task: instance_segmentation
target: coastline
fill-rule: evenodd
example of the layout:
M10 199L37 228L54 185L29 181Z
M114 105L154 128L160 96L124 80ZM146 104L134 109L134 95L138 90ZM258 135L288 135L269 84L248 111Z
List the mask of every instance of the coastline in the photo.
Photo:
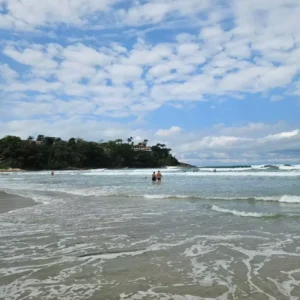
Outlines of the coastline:
M9 173L28 172L32 172L47 171L51 172L52 171L77 171L96 170L100 168L78 168L68 167L70 168L60 169L42 169L38 170L28 169L30 170L16 168L12 168L0 169L0 173ZM170 167L187 167L192 168L193 166L185 164L178 164L180 165L168 166L148 167L146 168L150 169L157 168L164 169ZM117 168L111 167L113 168L102 168L105 169L109 170L128 169L139 169L139 168L131 168L129 167ZM144 169L145 168L141 168L140 169Z
M5 192L2 190L0 190L0 214L6 213L12 211L37 205L38 203L35 202L35 201L30 198L25 197L14 194L10 194Z
M0 173L15 172L24 172L25 170L17 168L8 168L6 169L0 169Z

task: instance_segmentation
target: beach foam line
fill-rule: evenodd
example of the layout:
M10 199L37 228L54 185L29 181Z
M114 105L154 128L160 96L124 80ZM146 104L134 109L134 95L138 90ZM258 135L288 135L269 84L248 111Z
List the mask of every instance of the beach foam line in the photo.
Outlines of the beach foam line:
M146 194L142 196L147 199L183 199L214 200L218 200L223 201L221 200L234 201L244 200L249 201L265 201L296 204L300 203L300 196L290 195L277 196L251 197L220 197L210 197L187 195L179 195L159 194Z
M236 216L245 217L253 217L257 218L268 217L273 217L280 216L279 214L263 213L253 212L249 212L233 210L223 208L216 205L212 205L211 209L218 212L224 213L228 213Z
M183 169L185 168L162 169L163 174L167 177L172 176L183 176L200 177L215 176L246 177L300 177L300 168L297 166L293 167L287 167L281 168L274 170L271 168L241 168L237 169L223 168L216 168L216 173L214 171L215 169L205 168ZM71 176L133 176L150 177L152 173L153 169L119 169L115 170L109 169L99 169L95 170L83 170L61 171L55 171L56 176L66 175ZM35 177L36 176L49 176L51 172L49 171L28 172L24 171L25 172L14 173L14 175L21 178L25 176ZM10 175L13 173L2 173Z
M38 190L30 189L26 189L28 190L23 189L17 190L5 189L4 192L8 194L31 199L33 201L38 204L49 204L55 201L61 201L65 200L61 197L58 199L55 197L48 195L42 195L38 193L42 192L46 192L50 191L46 189L36 189ZM54 193L56 192L55 190ZM65 194L67 193L62 193Z
M281 197L279 201L279 202L284 203L291 203L298 204L296 203L300 204L300 196L293 196L285 195Z
M217 172L206 171L202 171L204 170L194 172L192 171L183 171L163 170L164 176L183 176L200 177L215 176L246 177L300 177L300 173L299 170L287 171L278 171L274 172L266 171L255 171L251 170L247 171L221 171L217 170ZM130 176L145 176L150 178L151 174L149 172L141 171L131 171L125 170L115 171L108 170L100 172L90 172L80 173L80 175L87 176L125 176L123 175Z
M6 193L20 196L24 197L28 197L39 203L47 204L53 200L52 197L44 195L35 195L34 192L50 192L57 193L55 192L71 195L76 195L86 197L129 197L149 199L154 199L179 200L181 199L213 201L259 201L274 202L290 204L300 204L300 196L296 195L285 195L263 196L234 196L230 197L214 196L195 195L179 194L143 194L127 193L123 191L118 191L117 187L100 187L79 189L73 188L75 189L58 188L54 189L50 188L42 189L39 188L35 189L25 189L27 193L22 193L21 188L20 190L16 189L13 190L9 189L5 189Z
M193 196L185 195L178 195L162 194L145 194L144 193L143 198L150 199L180 199L193 198ZM202 199L204 199L200 197L198 197L196 198Z
M300 196L292 195L283 195L281 196L273 196L257 197L249 198L249 200L264 201L276 202L283 203L300 204Z

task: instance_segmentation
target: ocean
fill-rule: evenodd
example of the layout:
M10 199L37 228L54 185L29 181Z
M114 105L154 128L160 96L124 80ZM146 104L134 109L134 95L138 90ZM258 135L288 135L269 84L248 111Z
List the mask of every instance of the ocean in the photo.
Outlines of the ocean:
M24 299L62 299L66 300L105 299L163 299L167 300L230 299L300 299L300 166L279 166L275 167L254 166L246 168L229 168L223 169L201 168L193 169L169 168L161 170L163 177L161 184L151 184L152 169L93 170L79 171L57 171L53 177L50 171L10 173L0 173L0 197L8 203L8 197L16 197L15 201L34 201L36 205L21 205L10 211L5 210L0 215L0 298L5 300Z

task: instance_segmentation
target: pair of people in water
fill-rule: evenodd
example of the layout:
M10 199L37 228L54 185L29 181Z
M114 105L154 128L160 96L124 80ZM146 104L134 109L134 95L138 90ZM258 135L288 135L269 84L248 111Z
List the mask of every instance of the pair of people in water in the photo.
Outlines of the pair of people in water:
M161 182L162 176L161 172L159 170L157 173L153 172L152 177L152 181L153 183L157 181L159 183Z

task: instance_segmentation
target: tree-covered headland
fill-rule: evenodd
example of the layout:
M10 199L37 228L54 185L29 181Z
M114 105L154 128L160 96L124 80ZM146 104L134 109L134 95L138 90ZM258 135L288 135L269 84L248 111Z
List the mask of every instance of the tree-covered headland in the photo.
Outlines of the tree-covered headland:
M24 140L16 136L6 136L0 140L0 169L17 168L28 170L57 170L81 168L144 168L170 166L175 166L179 164L176 158L171 155L171 149L167 148L165 144L158 144L151 146L147 145L147 140L137 144L133 142L132 136L125 141L121 139L104 142L105 141L96 142L86 141L80 138L72 138L65 140L55 137L50 137L42 135L38 135L36 139L31 136Z

